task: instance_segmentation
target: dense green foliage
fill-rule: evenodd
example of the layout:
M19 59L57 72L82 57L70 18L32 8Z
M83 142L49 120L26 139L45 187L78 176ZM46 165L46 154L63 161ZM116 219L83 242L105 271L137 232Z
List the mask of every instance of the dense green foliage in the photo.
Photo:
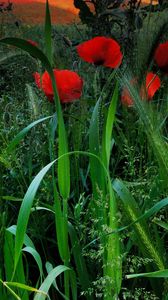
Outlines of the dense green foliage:
M0 162L1 166L0 187L1 214L0 223L0 299L6 300L23 299L43 300L49 295L50 299L102 299L106 300L127 299L166 300L168 287L167 244L167 210L168 201L167 114L168 110L167 93L167 78L160 74L163 84L150 103L142 101L139 94L139 88L144 81L147 70L157 69L153 57L153 52L159 42L166 39L167 11L148 13L140 28L134 28L131 36L133 40L132 55L125 50L123 63L118 70L112 71L110 69L87 64L81 61L77 54L75 45L88 38L88 30L83 26L61 26L51 27L47 5L45 27L15 27L3 25L3 37L13 36L17 38L1 40L0 53L0 116ZM76 70L84 80L83 94L80 100L70 103L60 105L51 67ZM33 72L48 70L53 81L55 103L49 103L42 91L38 90L34 82ZM121 103L121 92L126 85L136 104L132 107L124 107ZM19 38L35 40L38 44L38 50ZM136 76L140 78L137 86L131 85L130 80ZM115 27L114 31L120 38L120 33Z

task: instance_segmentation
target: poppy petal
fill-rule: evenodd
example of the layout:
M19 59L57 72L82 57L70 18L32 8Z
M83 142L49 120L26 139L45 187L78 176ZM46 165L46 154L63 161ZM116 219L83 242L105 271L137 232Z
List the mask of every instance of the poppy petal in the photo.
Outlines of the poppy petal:
M151 72L149 72L146 77L146 84L147 96L148 100L151 100L154 96L157 91L160 87L161 86L161 82L159 76Z
M57 86L59 96L60 100L62 103L67 102L71 102L76 99L80 98L82 93L83 81L79 75L75 72L67 70L59 70L55 69L53 70ZM43 91L51 103L52 102L53 102L54 95L52 86L52 82L50 78L49 74L46 70L41 77L43 78L40 78L40 74L36 72L34 75L35 81L38 88L42 88Z
M160 44L159 45L156 50L154 56L154 58L158 66L161 70L167 74L168 74L168 40L167 42Z
M62 103L69 102L74 101L72 100L78 99L80 98L82 93L83 81L77 73L72 71L66 70L54 70L54 73L56 80L58 91L59 96Z
M107 67L114 68L118 67L121 63L123 55L122 54L120 49L120 45L113 39L112 38L100 37L96 37L92 39L82 43L81 44L77 46L77 51L79 56L85 61L90 63L94 63L96 65L103 65Z
M146 78L145 83L145 87L143 84L140 90L140 96L142 100L146 100L151 101L157 91L160 87L161 86L161 82L159 76L151 72L148 72ZM134 101L131 96L127 87L125 87L122 92L121 97L121 101L123 105L128 106L128 107L133 106L134 102ZM137 79L132 79L130 83L134 85L137 84Z
M42 76L42 88L45 94L49 100L49 101L53 102L54 92L53 94L52 82L50 78L50 76L48 72L46 71L45 71Z

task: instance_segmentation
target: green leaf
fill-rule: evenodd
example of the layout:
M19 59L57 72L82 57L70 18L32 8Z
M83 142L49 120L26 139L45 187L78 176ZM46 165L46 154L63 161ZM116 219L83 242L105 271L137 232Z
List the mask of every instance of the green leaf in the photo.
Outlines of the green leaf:
M44 293L48 293L49 290L51 286L55 280L56 278L57 277L62 273L71 269L67 267L62 265L58 265L60 266L55 267L48 275L45 279L41 286L40 285L39 291L42 291ZM34 298L34 300L45 300L46 298L46 296L44 295L36 295Z
M3 282L0 278L0 282L4 285L3 286L7 288L7 289L15 298L15 299L19 300L23 300L8 286L5 282Z
M101 146L99 132L99 114L101 102L101 98L100 97L96 104L93 111L90 123L89 134L89 151L94 154L100 157ZM102 171L100 168L99 162L92 157L90 157L90 170L92 183L93 193L95 195L97 195L97 188L101 189L99 190L104 190L104 183Z
M168 232L168 224L164 222L157 219L154 219L153 222L163 228L167 230Z
M42 262L41 258L39 254L34 248L30 247L26 247L21 250L25 252L26 252L32 255L34 258L37 264L40 274L41 281L42 281L43 271L42 266Z
M168 269L164 269L164 270L155 271L155 272L144 273L134 274L126 275L126 278L129 279L141 277L145 277L160 278L168 278Z
M69 300L59 289L57 285L57 284L55 279L53 282L53 285L58 292L65 300ZM51 263L47 262L46 263L46 269L48 274L54 269Z
M49 5L48 0L46 2L46 7L45 24L45 44L46 54L51 65L52 67L52 48L51 31L51 21Z
M32 241L26 233L24 234L23 245L24 243L27 247L31 247L31 248L35 249L35 247ZM14 235L15 236L16 236L16 232L17 226L15 225L13 225L9 227L5 230L7 231Z
M25 290L29 291L30 292L35 292L41 294L41 295L46 297L47 295L46 293L37 289L33 287L31 287L27 285L21 283L15 282L5 282L6 285L19 288Z
M23 199L19 198L20 197L8 196L2 196L2 199L7 201L11 201L22 202Z
M110 104L108 111L105 128L103 136L103 142L102 153L103 161L107 168L108 168L109 164L111 149L111 144L112 134L115 118L116 109L117 105L118 97L118 82L115 87L115 88Z
M14 267L14 273L21 253L21 251L23 244L27 226L33 202L35 196L39 186L43 178L48 171L55 162L55 159L54 161L45 166L37 175L31 183L23 199L21 207L19 213L17 224L16 235L15 244L15 248Z
M12 151L20 142L24 137L33 127L42 122L51 118L53 117L51 116L43 118L42 118L33 122L26 127L17 134L15 138L11 141L9 145L7 146L6 151L8 153L12 152Z

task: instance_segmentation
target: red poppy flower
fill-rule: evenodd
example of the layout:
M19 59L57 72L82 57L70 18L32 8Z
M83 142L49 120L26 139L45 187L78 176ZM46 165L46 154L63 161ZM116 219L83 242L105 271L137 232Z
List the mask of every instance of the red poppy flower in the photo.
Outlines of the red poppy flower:
M154 58L157 64L161 70L167 74L168 74L168 40L167 42L160 44L157 48L154 55Z
M146 86L147 98L149 101L152 100L153 97L157 91L160 87L161 86L161 82L159 76L151 72L149 72L146 77Z
M77 51L79 56L85 61L90 63L94 63L96 65L101 65L112 68L116 68L121 64L123 55L122 54L120 49L120 45L113 39L112 38L100 37L96 37L92 39L82 43L81 44L77 46Z
M30 44L37 47L38 45L36 42L29 39L26 41L30 43L28 44Z
M147 73L145 84L145 88L143 85L141 88L140 95L143 101L145 99L149 101L152 100L152 99L157 91L160 87L161 86L161 82L159 76L151 72ZM134 101L129 92L127 88L124 88L122 92L121 99L122 104L126 106L133 106L134 102ZM137 82L136 78L131 81L131 84L135 85Z
M82 93L83 81L79 75L75 72L67 70L59 70L55 69L53 70L57 86L59 97L61 102L63 103L67 102L71 102L76 99L80 98ZM41 77L39 73L34 73L35 82L38 87L38 88L42 89L49 100L49 101L53 102L54 93L53 92L52 83L49 75L47 71L45 71L42 75Z

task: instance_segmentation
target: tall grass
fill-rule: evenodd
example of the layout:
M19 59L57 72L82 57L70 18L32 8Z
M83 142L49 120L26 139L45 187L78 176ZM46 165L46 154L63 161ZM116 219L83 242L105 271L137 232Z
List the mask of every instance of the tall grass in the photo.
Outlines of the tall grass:
M38 67L47 70L51 79L54 92L54 108L49 115L41 115L37 96L32 86L27 83L26 90L28 95L32 122L26 126L10 141L3 140L0 160L5 170L3 174L10 170L12 176L13 164L18 168L13 182L17 183L22 195L19 198L13 187L12 194L4 188L0 192L1 197L5 203L1 223L3 250L0 267L0 296L4 299L29 299L29 293L34 293L34 300L48 299L86 299L90 300L99 298L104 300L129 299L133 296L138 299L167 299L167 258L165 238L167 234L166 213L165 209L168 204L167 193L168 162L167 153L167 141L164 137L165 122L160 123L163 117L163 110L157 110L153 105L142 101L139 95L139 86L135 87L130 84L130 79L134 76L130 70L126 72L114 71L110 73L97 69L93 89L93 95L88 93L85 99L79 101L79 106L74 103L71 107L61 107L53 70L55 63L49 5L47 0L44 34L44 52L21 38L5 38L0 40L3 46L14 46L32 56ZM37 167L33 158L33 148L29 145L30 156L26 172L16 150L31 136L30 142L37 138L38 130L45 139L45 148L41 147L36 158L38 162ZM128 88L135 104L133 110L121 109L119 102L120 94L120 83ZM98 74L101 80L107 73L109 76L102 90L97 81ZM139 298L134 291L136 283L140 294ZM11 216L10 207L16 211L16 216ZM139 283L138 277L150 278ZM34 267L36 271L34 278L30 274ZM100 94L98 99L89 99L94 95ZM155 214L159 214L158 220L154 218ZM139 66L138 73L143 72ZM84 88L89 90L90 84ZM82 64L77 66L82 70ZM140 286L145 286L146 292Z

